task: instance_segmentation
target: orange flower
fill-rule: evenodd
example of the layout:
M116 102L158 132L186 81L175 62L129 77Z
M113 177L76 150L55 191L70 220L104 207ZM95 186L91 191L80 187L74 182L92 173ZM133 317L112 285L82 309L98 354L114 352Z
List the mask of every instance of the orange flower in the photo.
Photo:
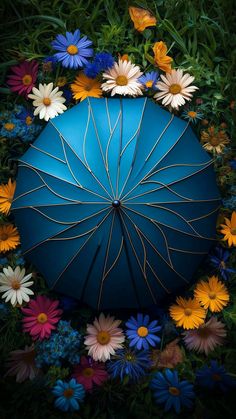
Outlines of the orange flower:
M203 325L206 315L206 311L201 307L199 302L195 299L185 299L181 297L177 297L176 304L171 305L170 310L169 308L171 318L175 321L177 327L182 327L185 329L191 329L198 328L202 323Z
M0 212L5 213L3 214L8 214L10 209L16 186L16 182L9 179L7 184L1 184L0 187Z
M167 47L165 43L162 41L158 42L156 42L153 47L154 57L154 61L157 67L166 72L169 73L171 72L171 63L173 60L172 58L167 55L166 56L167 51Z
M207 282L202 280L198 283L194 292L195 298L202 304L205 309L208 309L212 312L220 312L228 304L229 298L229 294L227 289L225 285L219 280L217 276L212 276Z
M15 226L11 224L5 225L7 224L3 225L0 225L0 252L5 252L16 248L20 243L20 239L19 234L16 227L13 227Z
M148 27L157 25L156 24L156 18L148 11L144 9L140 8L133 7L129 7L129 11L130 17L134 24L135 29L140 32L142 32Z
M236 211L233 211L232 215L231 216L231 220L225 217L225 223L227 224L221 224L222 230L219 231L223 234L224 234L224 238L221 240L226 241L228 241L228 245L229 247L234 246L236 246Z
M101 85L99 81L95 79L89 78L83 73L80 73L76 78L73 84L71 84L71 89L73 93L73 98L77 100L81 99L81 101L88 97L91 97L100 98L102 95Z

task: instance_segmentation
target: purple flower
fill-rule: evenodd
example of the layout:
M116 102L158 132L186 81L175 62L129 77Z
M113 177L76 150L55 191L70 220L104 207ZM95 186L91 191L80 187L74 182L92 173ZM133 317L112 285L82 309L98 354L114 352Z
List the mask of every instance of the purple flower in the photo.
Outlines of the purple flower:
M221 276L224 280L228 280L230 272L231 273L235 273L236 271L236 270L226 267L226 263L230 256L230 252L227 250L221 247L216 247L213 253L209 255L210 264L219 272Z
M57 61L61 62L63 67L68 68L75 69L86 66L88 62L88 58L92 57L93 53L93 49L88 47L92 46L92 42L85 36L82 38L80 38L80 30L78 29L73 33L67 31L65 36L60 34L56 36L56 39L52 43L52 47L58 52L53 55L57 60Z
M157 80L158 82L159 77L159 73L155 71L151 71L153 72L149 72L143 75L138 79L139 81L143 86L146 91L150 89L157 90L156 85Z
M156 332L160 331L161 326L157 326L158 322L157 320L150 322L149 316L138 313L136 319L132 316L126 323L127 329L126 334L130 342L129 346L134 347L140 350L143 348L148 351L149 346L155 347L160 341L160 337L156 336Z

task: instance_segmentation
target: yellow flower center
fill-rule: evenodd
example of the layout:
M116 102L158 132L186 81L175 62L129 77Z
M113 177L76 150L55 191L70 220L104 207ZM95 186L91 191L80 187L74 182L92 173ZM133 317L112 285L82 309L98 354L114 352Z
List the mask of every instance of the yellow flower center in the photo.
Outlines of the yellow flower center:
M221 380L221 376L219 374L215 373L216 374L212 374L212 379L215 381L220 381Z
M67 81L67 78L65 77L59 77L57 82L57 86L60 87L66 86L65 85Z
M231 230L230 230L232 235L236 235L236 226L235 228L231 228Z
M190 308L186 308L184 311L184 314L187 316L191 316L192 314L192 310Z
M106 345L110 340L110 336L108 332L106 331L99 331L97 337L97 341L102 345Z
M42 324L43 324L47 322L48 316L44 313L40 313L37 317L38 322Z
M192 118L196 118L197 114L197 112L193 111L189 111L188 114L189 117Z
M43 100L43 104L46 106L49 106L51 103L51 99L47 97L46 96Z
M141 337L146 337L148 334L148 328L144 326L142 326L137 329L137 334Z
M21 286L19 281L15 279L15 280L12 281L11 284L12 289L16 290L20 289Z
M181 92L181 86L178 84L172 84L169 88L169 92L172 94L177 94Z
M74 55L78 53L78 49L76 45L71 44L71 46L70 44L67 48L67 52L71 55Z
M31 125L33 121L32 117L28 116L27 116L25 120L25 121L27 125Z
M145 83L145 84L147 88L151 88L153 85L153 80L150 80Z
M221 260L220 265L224 270L226 267L226 265L224 261L222 261Z
M220 144L221 143L220 139L214 136L213 136L211 137L210 137L209 141L212 146L216 146Z
M4 127L7 131L11 131L15 128L15 124L11 123L6 123L4 126Z
M32 82L32 76L28 74L26 74L22 79L22 83L26 86L30 85Z
M216 293L212 291L208 293L209 298L213 300L214 299L216 298Z
M128 80L126 76L122 75L121 75L117 77L116 80L116 84L120 86L123 86L128 84Z
M71 388L67 388L69 389L65 389L63 393L64 397L67 398L71 398L73 395L74 394L74 390Z
M94 375L94 371L93 368L88 368L90 367L83 369L82 374L84 375L82 376L88 377L92 377Z
M180 394L180 390L178 388L174 387L169 387L169 393L174 396L179 396Z
M134 361L135 360L135 356L131 354L128 354L124 357L128 360L126 361Z
M9 238L8 237L7 233L1 233L0 235L0 239L1 241L5 241Z

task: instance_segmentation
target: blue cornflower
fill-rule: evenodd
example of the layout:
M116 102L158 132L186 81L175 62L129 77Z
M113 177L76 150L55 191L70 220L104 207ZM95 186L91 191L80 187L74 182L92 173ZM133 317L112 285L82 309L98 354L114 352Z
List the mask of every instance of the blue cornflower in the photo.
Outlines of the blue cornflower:
M179 381L178 374L176 370L172 371L166 368L165 373L157 372L151 382L151 387L154 391L154 398L157 403L165 403L165 411L169 410L173 407L177 413L179 413L182 405L191 408L193 404L192 400L195 396L193 389L193 385L187 381Z
M8 259L5 257L1 258L0 259L0 265L3 266L7 264L8 264Z
M35 360L38 367L41 368L44 364L51 365L60 366L63 359L67 360L72 364L78 364L80 360L80 356L79 352L80 348L81 336L79 332L71 327L70 322L61 320L58 324L57 330L52 333L49 338L42 341L39 341L36 345L36 351L37 355Z
M223 199L222 203L223 201L223 205L226 209L227 208L231 210L234 210L236 207L236 195L232 196L230 198L224 199Z
M12 115L12 116L8 121L4 121L0 130L0 135L1 137L12 138L16 137L20 134L21 128L18 120Z
M127 349L119 349L114 356L110 362L108 362L107 367L109 373L112 378L120 377L122 381L126 375L133 381L137 381L141 377L145 375L145 370L150 364L150 360L148 356L148 351L141 351L139 352L135 350Z
M230 252L227 250L221 247L216 247L213 252L213 253L209 255L210 264L219 272L221 276L224 280L228 280L230 272L231 273L235 273L236 271L235 269L229 268L226 267L226 263L230 256Z
M21 107L20 111L16 115L16 117L22 121L26 126L30 126L33 122L34 118L33 112L27 110L23 107Z
M155 71L153 71L145 74L140 77L139 78L138 80L143 86L146 91L150 89L157 90L156 84L159 78L159 73Z
M57 60L55 56L49 56L45 58L44 57L43 64L43 70L46 72L51 72L56 68Z
M85 75L90 78L95 78L101 71L105 71L109 68L113 67L114 63L114 59L110 53L102 52L96 54L92 63L88 63L84 71Z
M66 106L71 102L72 98L72 94L71 90L67 89L69 88L63 87L62 89L63 93L63 96L66 100L65 104Z
M78 29L73 33L67 31L65 36L61 35L57 35L55 40L52 43L52 47L59 52L55 53L53 57L56 57L57 61L61 62L63 67L76 69L80 67L84 67L88 62L87 58L92 57L93 53L93 49L89 48L93 43L85 36L82 38L80 38L80 30Z
M73 377L69 382L64 382L61 380L57 380L55 385L52 390L52 392L57 398L55 401L55 406L63 411L72 411L79 410L80 408L79 402L82 402L85 396L85 390L82 384L77 383Z
M211 359L210 364L210 368L206 365L199 369L196 373L196 382L198 385L211 390L218 389L225 392L231 387L235 387L236 383L235 379L228 374L225 369L223 365L218 365L217 361Z
M149 346L155 347L160 341L159 337L154 334L160 330L162 326L157 326L158 322L159 321L155 320L150 323L150 319L148 315L144 315L139 313L138 312L136 320L133 316L126 322L127 329L126 334L130 342L129 347L135 347L139 350L143 348L148 351Z

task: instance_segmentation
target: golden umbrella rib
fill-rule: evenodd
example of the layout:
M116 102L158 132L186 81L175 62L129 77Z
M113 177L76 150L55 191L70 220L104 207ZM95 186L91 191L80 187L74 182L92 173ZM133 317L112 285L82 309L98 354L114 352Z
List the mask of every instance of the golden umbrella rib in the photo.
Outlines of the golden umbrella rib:
M71 150L73 153L81 163L88 171L90 174L103 189L111 199L112 199L111 195L109 193L99 180L92 171L83 161L76 152L67 141L66 139L60 132L56 126L57 125L54 125L51 119L49 121L57 132L58 132L59 135ZM110 199L103 197L105 199L110 200Z
M144 180L147 175L151 173L156 166L166 157L166 155L170 153L170 152L176 145L182 137L186 131L189 125L189 121L181 134L178 138L177 140L167 152L163 155L161 159L157 162L155 164L141 180L122 197L120 195L120 199L122 199L122 200L128 196L140 183Z
M111 241L113 230L115 215L115 210L113 210L112 222L111 223L110 229L109 236L106 248L106 252L104 261L104 265L102 275L99 292L97 305L97 309L99 310L102 296L102 292L106 267L109 254Z
M58 232L36 244L27 250L23 252L24 255L30 252L39 246L49 241L53 238L54 238L63 233L66 232L75 227L81 223L95 216L96 216L105 211L107 211L107 208L105 208L87 217L86 217L78 222L73 224L72 226L67 227L64 229Z
M88 238L79 249L73 256L67 264L65 268L63 270L59 275L56 280L53 284L51 288L53 289L56 285L62 276L73 262L91 238L94 234L100 227L110 214L112 210L112 208L103 218L96 227L94 231L92 232Z
M156 299L150 285L146 276L143 270L142 265L137 254L131 238L127 227L123 217L122 215L123 209L119 212L119 213L127 234L132 249L139 266L142 273L142 276L146 285L155 304L157 303Z

